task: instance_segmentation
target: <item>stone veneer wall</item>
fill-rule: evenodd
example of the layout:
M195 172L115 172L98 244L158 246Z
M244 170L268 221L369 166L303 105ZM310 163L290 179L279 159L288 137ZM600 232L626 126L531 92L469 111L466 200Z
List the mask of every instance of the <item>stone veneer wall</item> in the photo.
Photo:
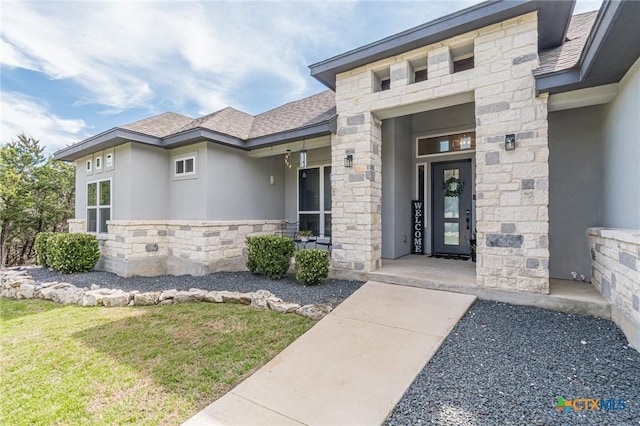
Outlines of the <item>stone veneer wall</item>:
M587 235L592 261L592 283L612 305L612 318L623 331L631 343L635 348L640 349L640 230L611 229L603 228L588 228Z
M279 229L280 221L273 220L267 221L250 220L242 221L108 221L109 234L99 236L101 248L101 257L96 269L112 272L122 276L155 276L164 274L181 275L186 274L198 276L217 271L234 271L245 270L245 240L247 236L268 234L272 235ZM84 220L76 221L70 228L70 232L84 232Z
M478 243L477 285L512 290L548 293L549 285L548 258L548 162L547 95L536 96L535 81L531 71L539 66L537 51L537 16L534 12L339 74L336 83L338 131L332 140L332 185L333 268L339 272L373 271L381 266L381 123L376 114L380 111L392 111L388 116L407 114L474 100L476 111L476 211ZM453 74L452 50L473 44L475 68ZM428 64L428 80L413 84L411 61L426 57ZM377 78L386 68L391 78L391 89L376 92ZM516 134L516 151L504 152L505 134ZM354 153L353 168L344 168L343 160L348 153Z

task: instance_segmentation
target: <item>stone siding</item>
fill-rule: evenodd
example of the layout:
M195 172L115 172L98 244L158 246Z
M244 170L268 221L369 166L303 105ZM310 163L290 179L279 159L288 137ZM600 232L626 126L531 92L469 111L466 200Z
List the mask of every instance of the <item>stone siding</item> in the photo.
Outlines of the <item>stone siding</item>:
M256 220L240 221L123 221L115 220L108 222L109 233L100 235L101 257L96 269L105 270L123 276L155 276L164 274L179 275L186 274L198 276L217 271L234 271L245 270L245 237L266 234L273 235L279 228L281 222L276 220L260 221Z
M512 290L549 293L548 251L548 173L547 95L536 96L535 81L531 71L540 65L537 53L537 14L530 13L516 18L338 74L336 84L338 129L332 140L333 202L332 206L333 250L332 267L349 271L373 271L381 266L381 180L383 166L381 159L381 122L379 116L392 117L474 101L476 112L476 156L477 282L479 286ZM453 74L454 54L473 44L475 67ZM428 80L413 84L410 65L427 58ZM506 134L515 134L517 149L508 153L503 149ZM379 92L379 76L386 75L387 68L391 77L391 89ZM345 168L343 161L348 153L353 154L353 168Z
M592 261L592 283L612 305L612 319L618 324L634 347L640 349L640 230L611 229L601 228L588 228L587 235Z

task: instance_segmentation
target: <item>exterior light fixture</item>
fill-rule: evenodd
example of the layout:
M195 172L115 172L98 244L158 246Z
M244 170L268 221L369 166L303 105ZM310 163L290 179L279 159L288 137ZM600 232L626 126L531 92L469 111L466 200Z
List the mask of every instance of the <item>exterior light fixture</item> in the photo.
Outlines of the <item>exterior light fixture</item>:
M515 134L509 134L505 136L505 151L511 151L515 150L516 146Z
M350 154L347 154L344 160L344 167L347 168L351 168L353 164L353 154L349 153Z
M306 149L302 149L300 152L300 168L304 168L303 169L307 167L307 153Z

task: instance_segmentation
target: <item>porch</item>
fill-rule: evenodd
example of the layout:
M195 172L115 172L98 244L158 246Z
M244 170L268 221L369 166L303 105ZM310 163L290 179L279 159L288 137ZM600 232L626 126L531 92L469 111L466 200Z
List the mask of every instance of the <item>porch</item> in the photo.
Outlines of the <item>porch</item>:
M605 300L595 287L590 284L576 281L557 279L550 279L550 289L549 294L527 292L509 291L497 288L479 287L476 283L475 263L469 261L438 258L419 255L408 255L394 260L383 259L381 268L365 274L366 279L386 283L476 295L480 299L490 300L513 304L533 306L570 313L588 314L604 318L611 319L611 304Z

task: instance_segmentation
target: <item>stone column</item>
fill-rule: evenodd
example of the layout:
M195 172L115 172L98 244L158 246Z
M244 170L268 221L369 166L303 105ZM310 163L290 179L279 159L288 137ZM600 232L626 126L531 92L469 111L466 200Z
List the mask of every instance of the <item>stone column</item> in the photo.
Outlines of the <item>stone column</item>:
M532 70L538 66L537 45L537 19L534 13L503 24L501 31L479 36L475 41L476 65L486 75L478 83L475 93L476 125L476 171L477 253L478 261L476 270L478 286L512 290L547 293L549 289L548 212L548 187L549 183L547 113L547 95L536 96ZM505 151L504 144L506 134L515 134L517 148L513 151Z
M373 271L381 266L381 202L382 198L381 185L381 121L369 112L354 113L348 109L349 102L338 102L338 131L332 140L332 240L333 244L332 265L336 270L363 272ZM353 164L351 168L344 167L344 159L350 152L353 156Z

